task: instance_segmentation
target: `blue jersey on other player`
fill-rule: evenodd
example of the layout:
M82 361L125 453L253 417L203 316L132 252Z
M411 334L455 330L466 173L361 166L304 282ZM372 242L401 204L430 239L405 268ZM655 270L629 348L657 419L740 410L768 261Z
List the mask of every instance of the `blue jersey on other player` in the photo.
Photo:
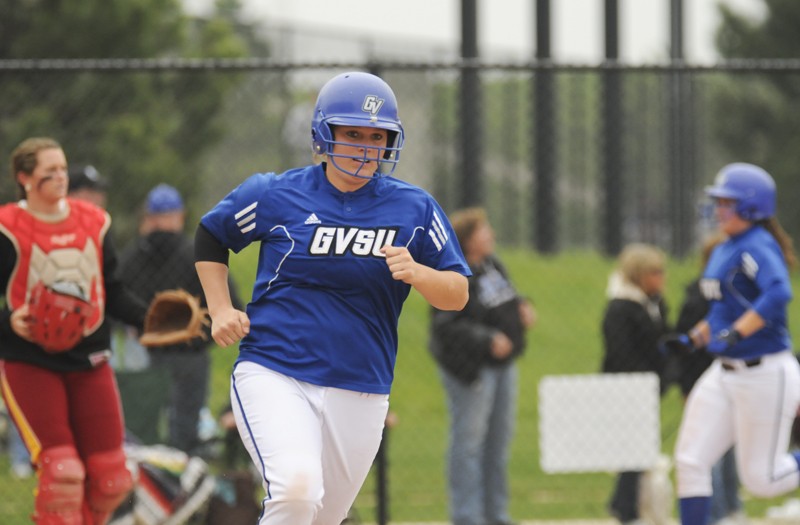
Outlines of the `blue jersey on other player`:
M792 344L787 327L787 306L792 297L788 272L780 247L771 234L758 224L720 244L712 253L702 279L701 286L704 295L710 302L710 311L706 318L712 334L730 326L748 309L753 308L766 322L764 327L741 341L726 352L725 357L748 359L789 349Z
M434 199L424 190L392 177L375 178L355 192L341 192L328 181L321 165L290 170L282 174L253 174L202 218L201 224L229 249L237 253L253 242L261 242L254 294L246 310L251 322L250 332L241 342L239 360L253 361L296 379L315 384L371 393L390 393L397 348L397 321L411 285L393 279L379 248L385 245L407 246L415 261L438 270L452 270L467 276L471 274L446 216Z

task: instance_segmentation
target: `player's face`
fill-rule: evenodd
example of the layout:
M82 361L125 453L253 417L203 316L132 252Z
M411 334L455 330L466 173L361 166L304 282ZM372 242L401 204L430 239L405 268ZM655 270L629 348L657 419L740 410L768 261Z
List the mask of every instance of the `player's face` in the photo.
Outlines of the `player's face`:
M465 255L470 261L481 261L494 252L495 246L495 237L493 229L489 224L484 222L477 227L467 242L467 245L461 248L466 252Z
M54 204L67 195L68 185L67 162L63 150L59 148L43 149L37 153L37 164L33 171L30 175L23 173L19 175L19 180L26 190L26 199L30 202L40 202L44 204Z
M335 157L335 162L329 162L329 172L334 171L333 175L344 178L356 178L346 172L355 173L361 177L371 178L379 166L379 161L387 144L388 132L383 129L368 127L338 126L334 129L334 138L336 142L333 146L333 153L340 156ZM359 186L364 184L365 180L359 180Z
M744 231L752 225L749 221L741 218L736 212L736 205L737 201L733 199L719 198L714 200L715 208L715 215L721 230L728 235L735 235Z

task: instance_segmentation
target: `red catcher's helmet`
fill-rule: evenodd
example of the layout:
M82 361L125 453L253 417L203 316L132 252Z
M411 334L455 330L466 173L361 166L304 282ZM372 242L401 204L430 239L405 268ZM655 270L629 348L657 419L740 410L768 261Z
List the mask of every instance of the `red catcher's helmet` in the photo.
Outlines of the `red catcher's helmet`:
M83 338L83 334L87 321L92 315L94 311L94 306L85 300L80 289L72 283L60 282L55 283L51 286L46 286L41 280L31 291L29 306L31 315L33 319L32 328L32 339L47 352L52 353L64 352L72 348Z

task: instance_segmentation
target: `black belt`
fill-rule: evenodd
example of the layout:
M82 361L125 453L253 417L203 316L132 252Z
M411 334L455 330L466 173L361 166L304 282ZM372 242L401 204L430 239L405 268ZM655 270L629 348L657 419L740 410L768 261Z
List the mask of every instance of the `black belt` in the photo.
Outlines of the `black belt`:
M740 361L745 368L751 368L760 365L763 359L759 357L760 358L755 358L750 360ZM721 364L722 368L727 371L733 371L738 369L742 367L740 367L735 365L728 362L723 361Z

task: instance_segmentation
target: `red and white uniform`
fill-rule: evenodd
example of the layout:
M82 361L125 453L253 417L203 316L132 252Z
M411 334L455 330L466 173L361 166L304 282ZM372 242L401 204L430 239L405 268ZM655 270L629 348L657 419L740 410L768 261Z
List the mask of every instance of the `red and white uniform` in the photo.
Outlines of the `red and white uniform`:
M34 515L37 523L72 523L75 515L83 515L83 525L103 523L102 517L115 507L119 494L103 493L100 486L118 486L120 495L127 492L131 477L124 469L123 437L124 429L118 390L108 359L110 355L110 331L107 321L108 314L128 324L141 327L146 306L127 292L115 276L116 256L107 234L112 220L104 210L85 202L67 199L63 215L46 216L30 213L24 201L0 206L0 289L6 300L0 315L0 388L8 409L24 440L39 471L39 488ZM18 336L11 328L11 312L28 302L31 290L40 282L48 286L60 281L77 285L94 308L84 327L83 337L74 347L59 353L48 353L37 345ZM50 493L70 494L65 503L60 496L48 497ZM74 491L76 486L82 487L76 497Z

